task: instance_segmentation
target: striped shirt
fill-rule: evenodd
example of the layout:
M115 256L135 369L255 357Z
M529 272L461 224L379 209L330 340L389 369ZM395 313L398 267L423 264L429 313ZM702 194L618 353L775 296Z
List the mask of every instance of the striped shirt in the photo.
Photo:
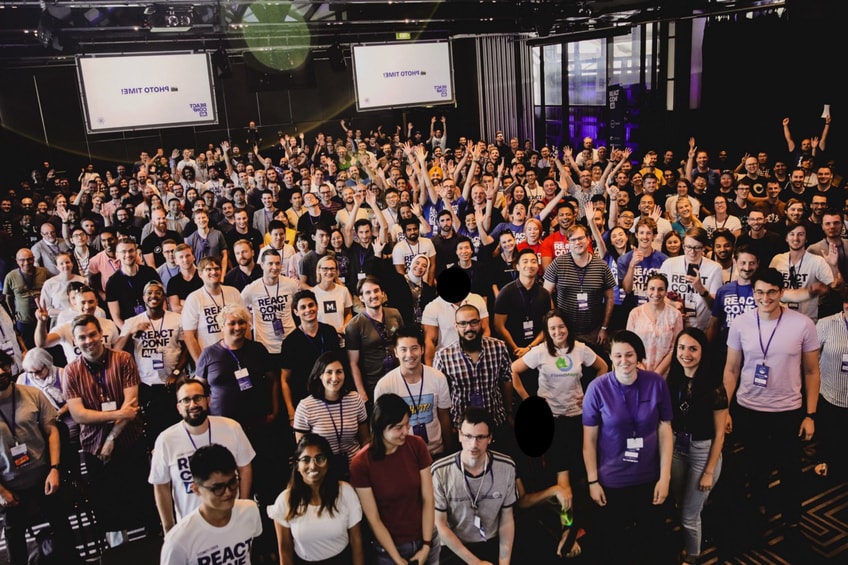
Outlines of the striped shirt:
M341 402L327 402L310 395L299 402L295 412L293 428L296 432L303 433L312 432L324 437L329 443L333 454L346 453L350 462L361 446L357 438L359 424L367 422L367 415L364 403L359 395L353 391L342 398Z
M496 338L482 337L482 352L476 363L463 351L459 342L439 350L436 354L433 366L447 377L451 392L451 404L450 413L453 424L459 429L464 411L478 399L492 416L496 426L502 425L506 420L504 401L500 387L501 383L511 381L511 360L504 342Z
M139 383L139 372L131 355L123 350L107 350L105 367L101 371L94 367L94 375L82 356L67 365L65 372L64 394L67 400L81 398L84 408L102 412L103 402L114 402L117 410L124 404L124 389L131 387L137 387ZM114 422L96 424L80 424L80 440L82 448L88 453L95 455L99 453L107 435L113 430ZM142 438L142 422L137 418L125 426L115 442L115 449L126 449Z
M605 292L609 289L613 289L617 284L606 262L593 256L584 268L577 267L571 254L567 254L555 258L545 271L544 281L555 286L555 304L565 312L570 330L576 334L589 334L603 325ZM586 293L585 304L580 294Z
M819 341L822 347L820 358L820 368L821 378L820 393L829 403L842 408L848 408L848 323L844 311L821 319L817 322L816 327Z

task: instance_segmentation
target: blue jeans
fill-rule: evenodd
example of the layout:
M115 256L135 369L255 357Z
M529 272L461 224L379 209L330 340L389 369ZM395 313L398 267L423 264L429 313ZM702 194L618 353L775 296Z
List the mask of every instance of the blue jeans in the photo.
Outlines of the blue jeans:
M423 544L421 540L412 542L396 545L396 549L404 559L408 559L421 549ZM426 564L418 564L421 565L439 565L440 544L434 530L434 534L428 558ZM395 565L391 557L378 543L376 546L376 565Z
M676 501L684 533L684 548L687 554L694 557L700 554L702 535L701 513L704 505L711 491L702 491L699 487L701 477L708 461L712 440L691 440L687 455L674 450L671 473L671 489ZM716 484L721 473L722 461L720 457L713 474L712 487Z

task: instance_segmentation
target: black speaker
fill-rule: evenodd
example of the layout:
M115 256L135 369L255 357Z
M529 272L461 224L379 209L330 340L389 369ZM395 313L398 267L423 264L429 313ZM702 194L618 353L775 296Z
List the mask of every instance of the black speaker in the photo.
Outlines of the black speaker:
M327 51L328 56L331 69L336 72L342 72L347 69L347 65L342 47L338 43L334 43Z

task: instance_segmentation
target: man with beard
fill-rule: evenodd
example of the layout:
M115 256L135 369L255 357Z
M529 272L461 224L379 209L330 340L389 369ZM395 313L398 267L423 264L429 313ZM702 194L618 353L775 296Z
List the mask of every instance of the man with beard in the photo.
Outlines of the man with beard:
M206 383L198 379L188 378L180 381L176 394L176 408L182 420L165 429L156 439L148 482L153 485L155 500L165 534L181 519L200 505L200 499L191 492L192 477L189 468L189 461L197 449L213 442L229 449L235 455L239 478L239 498L249 498L252 484L252 461L256 454L238 421L222 416L209 415L209 393Z
M408 269L414 257L420 254L427 256L431 261L431 266L436 253L435 248L432 242L428 239L420 240L419 235L420 226L418 218L414 217L401 220L400 225L403 231L405 238L404 242L399 241L394 247L392 251L392 260L397 272L402 275L406 275ZM431 268L427 274L427 282L432 286L435 279L435 269Z
M128 238L121 238L116 247L116 253L120 260L120 269L111 277L106 285L106 299L112 321L122 330L125 320L144 311L144 306L142 297L144 286L149 282L153 280L159 281L158 273L150 266L138 264L138 246L136 242Z
M136 227L127 209L122 207L117 209L115 213L115 220L112 226L119 234L130 237L137 242L141 240L141 232L143 231Z
M165 211L161 209L152 210L150 223L152 227L152 231L145 236L140 246L144 261L148 266L156 268L162 265L166 261L162 252L162 242L168 239L181 243L183 242L183 237L178 233L167 228L167 220Z
M177 313L165 310L165 287L158 281L151 281L145 285L143 293L146 311L125 321L122 335L134 340L133 355L139 370L139 402L145 414L145 433L150 449L159 433L178 420L178 414L173 409L171 394L176 380L182 373L188 359L188 354L182 339L181 317Z
M706 332L709 341L715 345L722 361L726 354L726 346L729 329L733 320L740 315L756 307L753 294L752 279L759 267L759 261L756 255L745 245L737 245L734 254L734 269L736 278L722 285L717 291L712 308L712 314Z
M789 250L774 257L771 261L769 266L779 271L784 276L784 288L791 289L807 289L810 293L809 299L801 301L788 303L789 308L796 310L806 315L815 323L818 318L818 297L826 294L834 283L834 279L832 271L826 260L821 256L810 253L806 250L808 225L802 223L790 225L786 235L786 240Z
M58 418L57 413L44 394L36 387L14 384L11 369L13 361L5 352L0 351L0 412L3 416L0 422L0 452L3 456L0 465L0 514L3 518L7 553L11 565L27 564L26 530L31 524L31 517L34 509L40 509L52 526L56 537L56 549L69 552L61 557L63 563L68 563L73 556L74 540L59 490L61 482L60 470L61 456L59 431L55 424Z
M35 315L40 298L40 293L45 281L51 276L48 270L34 265L35 260L32 251L26 248L21 248L16 254L16 260L18 268L8 273L3 284L3 289L10 314L16 321L16 326L27 347L33 347L33 334L36 323Z
M719 229L714 232L713 237L713 247L711 259L720 265L722 269L722 284L726 284L732 280L737 276L734 270L734 255L733 250L735 245L736 239L731 231L723 229Z
M56 256L61 253L66 253L71 249L63 238L57 238L57 232L55 226L49 222L43 222L40 227L41 240L31 247L31 251L35 259L35 264L48 270L51 275L57 275L59 271L56 265Z
M459 337L459 341L438 351L432 366L446 375L452 393L450 413L453 428L460 429L463 415L469 407L484 408L491 415L493 422L492 435L505 452L514 444L514 434L511 426L513 389L510 355L503 340L482 336L480 311L474 306L467 303L456 310L455 323Z
M240 292L250 283L262 277L262 269L255 261L254 244L250 241L246 239L239 239L233 243L231 247L233 254L233 261L236 266L225 275L224 284L230 286L235 287Z

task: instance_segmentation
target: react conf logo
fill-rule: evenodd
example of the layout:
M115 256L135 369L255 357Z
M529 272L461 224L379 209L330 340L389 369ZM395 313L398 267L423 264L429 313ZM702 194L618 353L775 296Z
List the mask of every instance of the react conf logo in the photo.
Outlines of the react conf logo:
M180 88L173 86L143 86L139 87L135 87L121 88L120 91L122 95L132 95L156 93L178 92Z
M208 112L207 103L190 103L189 105L194 112L198 114L199 117L208 117Z

